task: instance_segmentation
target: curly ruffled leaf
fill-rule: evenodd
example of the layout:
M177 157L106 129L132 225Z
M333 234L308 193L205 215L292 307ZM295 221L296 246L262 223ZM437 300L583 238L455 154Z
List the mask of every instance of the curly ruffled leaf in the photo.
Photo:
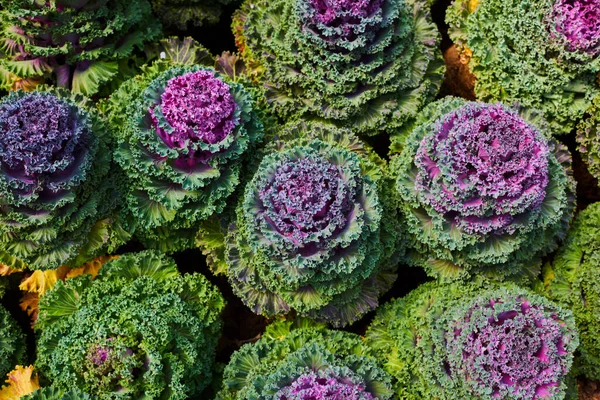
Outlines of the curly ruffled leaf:
M600 313L600 247L598 243L600 236L600 203L594 203L578 215L571 229L563 246L555 257L551 265L547 265L543 273L544 287L544 292L547 296L572 310L580 333L580 345L576 354L575 367L575 372L594 380L600 380L600 326L597 321Z
M537 295L511 284L500 285L481 282L477 283L442 285L428 282L408 295L381 308L367 333L367 343L374 348L385 363L385 370L396 378L395 391L398 398L414 400L425 398L462 399L468 398L487 399L564 399L567 388L568 375L578 343L577 329L571 312Z
M90 400L93 398L91 396L76 389L64 390L53 387L46 387L37 390L29 395L22 398L25 400Z
M270 110L286 121L293 118L324 119L352 129L361 134L370 135L399 128L414 118L419 110L437 95L444 73L444 63L438 47L440 36L430 14L430 2L423 0L371 0L358 2L342 1L302 0L287 1L247 0L234 16L233 29L237 46L247 64L249 73L264 89Z
M600 179L600 95L595 98L590 108L588 109L586 114L587 118L578 125L577 136L578 150L587 166L589 171L596 179Z
M591 101L600 92L595 82L600 69L600 37L599 18L600 2L596 0L586 0L574 2L569 0L542 0L533 4L516 0L484 0L476 2L469 0L455 0L447 12L446 20L450 26L450 36L469 60L469 68L476 78L475 91L478 99L482 101L501 101L507 104L517 103L526 108L540 110L549 122L554 134L568 134L583 116Z
M321 326L306 323L278 322L267 328L270 334L253 344L245 345L233 355L229 364L225 369L222 390L216 397L220 400L255 400L269 398L280 400L289 399L310 399L343 398L354 400L384 400L392 398L391 380L376 361L372 350L368 348L360 337L346 332L330 331Z
M17 365L22 363L25 359L26 346L25 345L25 337L18 326L16 322L8 312L0 305L0 376L4 376Z
M377 298L390 288L395 278L396 263L401 249L395 221L395 206L385 163L366 147L348 130L321 123L293 123L279 131L277 141L272 142L241 196L236 212L236 219L225 239L225 254L228 277L236 294L256 313L271 316L288 312L293 308L302 314L340 326L352 323L377 306ZM205 249L218 259L222 237L215 233L213 243L205 243Z
M5 385L0 388L0 400L12 400L21 398L32 393L36 390L40 388L37 372L34 376L34 367L32 366L25 367L21 366L17 366L14 370L9 373Z
M199 394L210 382L216 347L221 328L220 314L225 303L218 290L199 274L179 275L174 261L156 252L146 251L122 256L104 265L95 281L86 275L60 282L40 299L40 315L35 327L40 333L37 350L37 365L42 375L51 380L56 388L63 390L78 388L101 399L110 399L124 390L131 396L182 399Z
M165 63L160 63L146 69L145 73L125 83L111 99L108 107L119 144L115 158L125 172L129 189L127 200L129 218L136 224L136 235L145 245L170 252L192 247L200 222L224 210L228 198L234 191L239 182L242 162L263 136L262 125L253 109L254 103L250 95L240 84L234 83L211 69L194 66L173 67Z
M564 238L574 211L575 201L575 184L570 167L570 155L564 147L550 140L545 125L538 115L522 113L502 105L470 102L456 98L446 98L427 107L415 121L412 132L406 137L398 136L392 139L392 152L400 150L400 154L393 157L391 165L396 178L396 189L402 200L400 206L403 223L412 239L407 257L407 263L423 266L430 275L452 280L465 278L476 272L502 279L506 278L524 280L530 279L538 274L542 257L556 248L558 242Z
M161 32L160 25L151 15L151 7L147 0L103 0L99 2L72 2L66 1L46 3L19 0L1 2L0 25L3 33L0 42L3 56L0 60L2 75L1 84L7 90L30 87L43 81L50 81L75 92L90 95L96 94L102 87L117 77L128 73L127 66L121 63L132 55L136 47L141 48L145 42L158 38Z
M45 92L14 92L0 101L0 126L4 133L0 139L0 202L4 211L0 217L0 262L16 269L52 269L64 265L81 265L99 254L110 252L130 238L116 210L122 202L121 179L112 161L109 136L105 120L89 104L85 98L58 90Z

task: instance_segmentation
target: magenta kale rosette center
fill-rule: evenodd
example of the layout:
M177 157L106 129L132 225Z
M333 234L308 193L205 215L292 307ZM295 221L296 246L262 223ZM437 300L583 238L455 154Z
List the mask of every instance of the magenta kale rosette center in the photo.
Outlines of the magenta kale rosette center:
M469 382L475 393L483 393L492 388L492 397L503 398L535 398L540 399L551 397L555 388L559 387L564 376L568 373L570 365L566 356L564 332L564 323L554 312L547 310L542 306L537 306L524 299L517 298L506 302L497 298L483 304L475 304L464 317L462 321L457 322L452 333L447 334L449 353L453 355L450 361L450 370L470 377Z
M186 148L190 142L194 143L200 141L209 144L215 144L223 141L226 136L231 133L238 123L234 116L236 105L228 85L216 77L211 71L201 70L172 78L168 82L161 97L160 108L158 105L149 110L153 124L157 133L167 146L174 148ZM168 124L169 128L162 127L159 121L161 115Z
M74 108L65 101L57 97L39 94L30 94L21 97L12 102L6 102L0 106L0 127L2 131L0 138L0 161L5 172L10 176L18 180L30 190L35 190L41 180L50 180L47 184L52 185L58 183L60 173L68 174L68 170L75 165L80 155L88 145L88 133L86 124L81 123L81 117ZM54 176L54 183L50 178Z
M275 398L278 400L375 400L376 398L362 385L355 383L349 378L342 376L337 376L333 373L326 376L311 371L298 377L292 384L279 391Z
M311 5L317 13L314 18L316 22L332 27L342 27L346 25L360 24L362 18L371 16L381 9L383 0L310 0Z
M600 54L600 0L557 0L553 6L552 11L552 22L557 33L562 36L561 39L565 44L567 51L579 51L595 55Z
M548 145L540 139L538 131L531 125L525 122L516 112L498 104L470 103L445 115L434 127L435 134L426 136L422 141L415 158L415 164L418 169L415 186L422 194L423 201L468 233L510 233L514 227L513 220L520 214L538 209L545 198L548 181Z
M344 181L339 168L323 158L319 157L310 157L296 160L280 166L271 181L264 187L260 189L260 198L266 210L265 217L271 226L281 234L300 247L315 239L314 235L325 231L329 232L329 236L343 229L348 221L348 215L353 209L353 192L349 183Z

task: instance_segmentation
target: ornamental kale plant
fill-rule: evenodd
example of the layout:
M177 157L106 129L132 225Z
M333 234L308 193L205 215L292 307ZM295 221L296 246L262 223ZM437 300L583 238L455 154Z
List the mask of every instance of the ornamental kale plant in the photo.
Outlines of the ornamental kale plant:
M440 34L431 19L429 0L334 0L247 0L234 16L233 27L237 45L247 64L249 72L264 89L271 111L285 120L295 117L326 119L351 129L360 134L370 135L401 126L414 117L418 110L435 97L441 84L445 69L439 48Z
M136 236L147 246L171 252L193 247L199 222L224 209L228 198L239 183L242 161L263 137L263 127L254 110L252 97L243 87L211 69L194 66L169 66L165 63L158 63L146 69L145 73L127 82L112 96L109 107L112 122L119 144L115 157L127 176L127 204L131 220L136 222Z
M542 0L534 2L526 2L518 0L456 0L448 10L446 19L450 26L450 37L469 60L469 68L476 78L475 91L478 99L484 101L501 101L507 104L518 102L524 107L542 111L551 126L552 132L559 134L569 133L581 117L599 91L595 81L600 68L600 0Z
M600 95L593 102L591 106L587 111L587 118L582 121L578 126L577 139L579 146L578 150L581 155L583 160L587 166L589 171L596 179L600 179Z
M16 322L8 312L0 304L0 377L4 377L18 364L24 362L26 349L25 341L25 337ZM4 294L3 290L0 286L0 298Z
M293 308L300 313L339 327L353 322L377 306L379 296L387 291L395 279L400 242L395 223L397 219L390 181L385 163L346 129L326 124L297 122L287 125L278 132L279 141L272 142L256 171L240 196L235 220L225 241L226 272L234 291L255 313L270 316L286 313ZM215 245L209 253L209 260L216 258L219 248ZM217 235L206 235L218 241Z
M552 140L542 120L503 105L471 102L456 98L446 98L427 107L417 119L413 130L407 138L395 137L391 152L402 151L391 161L391 168L396 177L396 190L402 198L401 206L402 223L411 239L408 263L425 267L428 274L446 279L466 278L471 274L482 273L502 279L507 277L523 279L538 274L542 256L557 248L557 241L565 237L575 204L575 185L570 167L571 157L566 148Z
M0 262L16 269L53 269L65 264L78 265L106 251L112 251L128 237L114 211L120 203L119 177L115 176L106 121L80 96L57 90L52 92L12 93L0 101L0 221Z
M216 400L257 400L262 399L285 400L323 400L327 399L366 400L391 400L392 390L391 378L378 363L373 352L359 336L348 332L327 330L323 327L303 321L299 321L293 324L289 322L278 322L267 327L267 332L258 342L245 345L233 355L224 373L223 389L217 396Z
M142 395L149 399L158 398L183 399L199 394L210 383L216 348L222 326L220 314L224 306L224 300L218 290L200 274L180 275L173 260L152 250L125 255L104 265L96 279L86 275L60 282L40 299L40 313L35 327L39 333L36 364L40 372L57 388L67 390L78 388L100 399L137 398Z
M432 282L423 285L405 297L394 301L381 308L367 333L367 343L377 350L385 362L386 370L397 379L395 386L396 395L402 399L526 399L563 399L567 389L566 380L578 342L577 329L571 312L545 299L513 284L506 284L497 287L475 283L440 286Z
M69 390L63 390L51 387L45 387L47 388L42 388L35 391L29 395L21 397L21 399L28 400L91 400L92 398L88 394L84 393L77 389Z
M546 266L544 273L545 292L549 297L572 310L580 333L580 344L576 354L575 365L576 373L595 380L600 379L600 325L598 319L600 312L600 203L594 203L579 214L572 227L563 246L551 264Z
M151 0L152 7L156 15L165 26L173 26L184 31L190 26L199 26L218 23L224 6L235 2L235 0Z
M57 0L53 1L1 0L0 22L2 29L0 48L3 54L0 60L0 85L6 90L34 87L38 84L47 81L76 92L91 95L96 93L102 85L113 79L125 65L136 47L141 48L145 42L157 39L161 34L160 24L151 15L151 7L147 0L81 0L75 1Z

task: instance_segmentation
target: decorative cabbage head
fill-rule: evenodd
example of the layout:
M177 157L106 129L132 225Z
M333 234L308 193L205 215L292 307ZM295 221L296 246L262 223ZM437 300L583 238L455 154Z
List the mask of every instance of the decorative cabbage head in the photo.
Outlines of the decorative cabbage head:
M396 190L402 198L400 207L404 225L412 239L408 263L424 266L430 275L450 279L463 278L472 273L486 273L502 279L509 277L525 278L538 272L542 256L555 249L558 240L564 237L574 210L574 197L575 185L570 168L570 155L565 147L551 140L542 121L519 114L518 110L499 104L476 103L454 98L446 98L427 107L419 116L410 135L406 138L397 137L393 139L392 151L401 151L392 161L392 170L396 177Z
M460 284L456 283L446 286L427 283L404 297L381 308L367 334L367 342L379 352L389 373L397 379L396 394L404 399L440 398L449 399L563 399L567 388L567 378L578 343L577 329L571 312L511 283L500 286L478 283Z
M155 14L165 26L171 26L181 30L185 30L192 26L202 26L206 24L214 24L219 22L223 7L235 2L235 0L151 0L151 4Z
M170 66L160 63L145 70L144 74L125 83L112 97L109 106L111 121L119 143L115 158L127 176L127 203L130 219L136 222L136 235L145 245L170 252L192 247L199 223L214 214L222 212L229 197L238 186L243 161L263 136L262 125L253 109L254 102L248 92L239 84L232 82L212 69L193 66Z
M245 345L233 355L224 372L223 389L217 396L217 400L237 400L260 399L289 400L383 400L391 399L392 391L391 377L384 371L374 356L374 353L359 336L346 332L328 330L305 321L298 321L293 324L289 322L277 322L268 327L265 335L258 342Z
M121 204L120 182L119 175L114 173L108 132L105 120L79 96L71 96L62 91L50 92L12 93L0 101L0 226L0 262L17 269L52 269L65 264L78 265L105 251L112 251L128 237L116 215L116 208Z
M0 305L0 377L5 377L15 366L24 362L26 354L25 337L17 323L4 307Z
M117 76L120 69L126 68L128 60L136 47L141 48L145 42L157 39L161 33L160 24L151 14L151 8L148 0L86 0L68 1L64 0L50 1L2 0L0 15L2 31L0 46L2 53L0 60L0 84L5 90L28 89L46 81L85 95L92 95L99 91L101 86Z
M570 230L566 240L551 264L545 266L543 277L545 293L547 296L572 310L580 333L580 342L575 361L575 372L594 380L600 380L600 341L600 325L597 320L600 312L600 202L591 205L579 214Z
M249 68L248 72L264 89L271 111L286 121L296 117L324 119L351 129L362 135L373 135L385 130L392 130L406 124L424 105L433 100L439 90L445 69L439 48L440 36L436 26L431 20L429 0L292 0L247 0L234 15L233 28L237 45Z
M541 0L534 3L517 0L455 0L453 5L448 9L446 19L450 26L449 35L469 61L469 68L476 78L475 91L478 100L490 102L501 101L507 104L518 102L524 108L541 111L555 134L568 134L583 116L591 101L600 91L595 82L600 69L600 0Z
M319 123L291 123L279 131L279 140L272 143L241 195L236 212L237 218L225 240L226 271L234 291L255 313L271 316L288 312L293 308L302 314L340 326L352 323L377 306L379 296L388 290L395 279L399 239L393 221L397 220L386 164L346 129Z
M152 251L124 255L104 265L96 279L86 275L60 282L40 299L40 312L35 327L39 334L36 365L42 375L58 389L67 390L78 388L100 399L112 398L123 392L134 397L144 395L150 398L166 398L183 399L197 395L210 384L216 348L221 329L220 314L225 304L220 292L200 274L180 275L173 260Z

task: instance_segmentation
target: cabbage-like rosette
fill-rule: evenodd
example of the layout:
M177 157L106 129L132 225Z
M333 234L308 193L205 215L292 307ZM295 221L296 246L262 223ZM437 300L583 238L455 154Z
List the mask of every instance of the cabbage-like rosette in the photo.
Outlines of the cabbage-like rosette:
M578 340L577 328L571 311L527 290L510 283L499 285L487 283L456 283L441 285L432 282L423 285L406 296L382 307L367 332L367 343L376 350L385 363L385 368L396 380L395 393L401 399L441 398L446 399L563 399L571 382L569 374Z
M15 320L4 307L0 305L0 376L5 377L17 365L25 362L26 352L25 336ZM3 294L0 290L0 297Z
M600 90L595 82L600 69L600 0L540 0L533 3L516 0L456 0L447 10L446 20L450 27L449 34L469 63L469 68L476 78L475 91L478 100L491 102L501 101L507 104L518 102L524 107L541 111L549 123L554 134L565 134L570 133Z
M131 67L127 64L137 48L142 48L146 42L158 39L161 34L160 23L152 16L150 3L146 0L81 0L76 2L63 0L50 1L2 0L0 4L0 48L2 52L0 59L0 85L4 90L31 89L42 83L50 83L90 96L99 92L111 82L124 75Z
M86 275L60 282L40 299L39 316L34 327L38 333L36 368L56 389L69 390L77 388L99 399L110 399L122 396L135 397L184 399L198 395L210 384L217 345L222 325L220 314L224 307L224 300L216 287L200 274L180 275L173 260L153 250L123 255L104 265L96 279Z
M419 109L435 98L442 81L445 69L439 48L440 35L430 16L431 1L425 0L377 0L353 1L294 0L248 1L234 14L233 29L237 45L248 66L248 72L264 90L271 111L286 121L292 118L323 119L352 129L362 135L372 135L401 126L416 115Z
M262 399L291 400L314 400L337 399L360 400L386 400L392 398L392 379L383 369L374 355L373 350L366 346L363 339L352 333L328 330L321 326L305 321L298 322L277 322L269 326L264 336L258 342L245 345L232 355L231 359L224 372L222 388L216 398L220 400L255 400Z
M117 209L122 202L121 177L113 165L110 135L106 121L83 97L59 90L43 92L14 92L0 100L0 208L0 262L15 269L53 269L65 264L77 265L89 260L100 253L112 251L129 237L118 215Z
M541 265L541 257L554 250L566 234L575 206L575 182L572 176L570 154L564 146L552 140L542 119L534 114L520 113L518 109L498 104L477 103L455 98L447 98L434 103L422 112L408 138L397 137L393 139L392 152L401 151L391 160L391 169L396 178L396 190L401 198L402 225L411 239L407 263L424 267L429 275L446 279L461 279L481 273L500 279L510 278L522 280L536 276Z
M575 355L574 372L593 380L600 380L600 325L597 320L600 312L600 203L595 203L590 205L578 215L563 245L551 263L546 265L543 272L544 292L548 297L573 311L574 316L580 335L580 344Z
M340 326L352 323L377 306L377 298L389 288L394 281L399 248L399 236L393 223L396 213L386 164L354 137L350 131L324 123L291 123L280 131L280 141L271 146L245 188L236 211L237 217L226 239L225 254L229 279L235 293L256 313L271 316L295 309L302 314ZM284 138L297 138L289 141Z
M199 223L214 214L222 212L239 182L242 162L262 138L263 128L254 110L252 98L242 85L232 82L212 69L195 66L167 67L163 64L146 69L145 74L126 82L113 97L109 106L119 145L115 157L126 175L128 184L127 205L130 219L136 222L135 235L147 246L169 252L192 248Z

